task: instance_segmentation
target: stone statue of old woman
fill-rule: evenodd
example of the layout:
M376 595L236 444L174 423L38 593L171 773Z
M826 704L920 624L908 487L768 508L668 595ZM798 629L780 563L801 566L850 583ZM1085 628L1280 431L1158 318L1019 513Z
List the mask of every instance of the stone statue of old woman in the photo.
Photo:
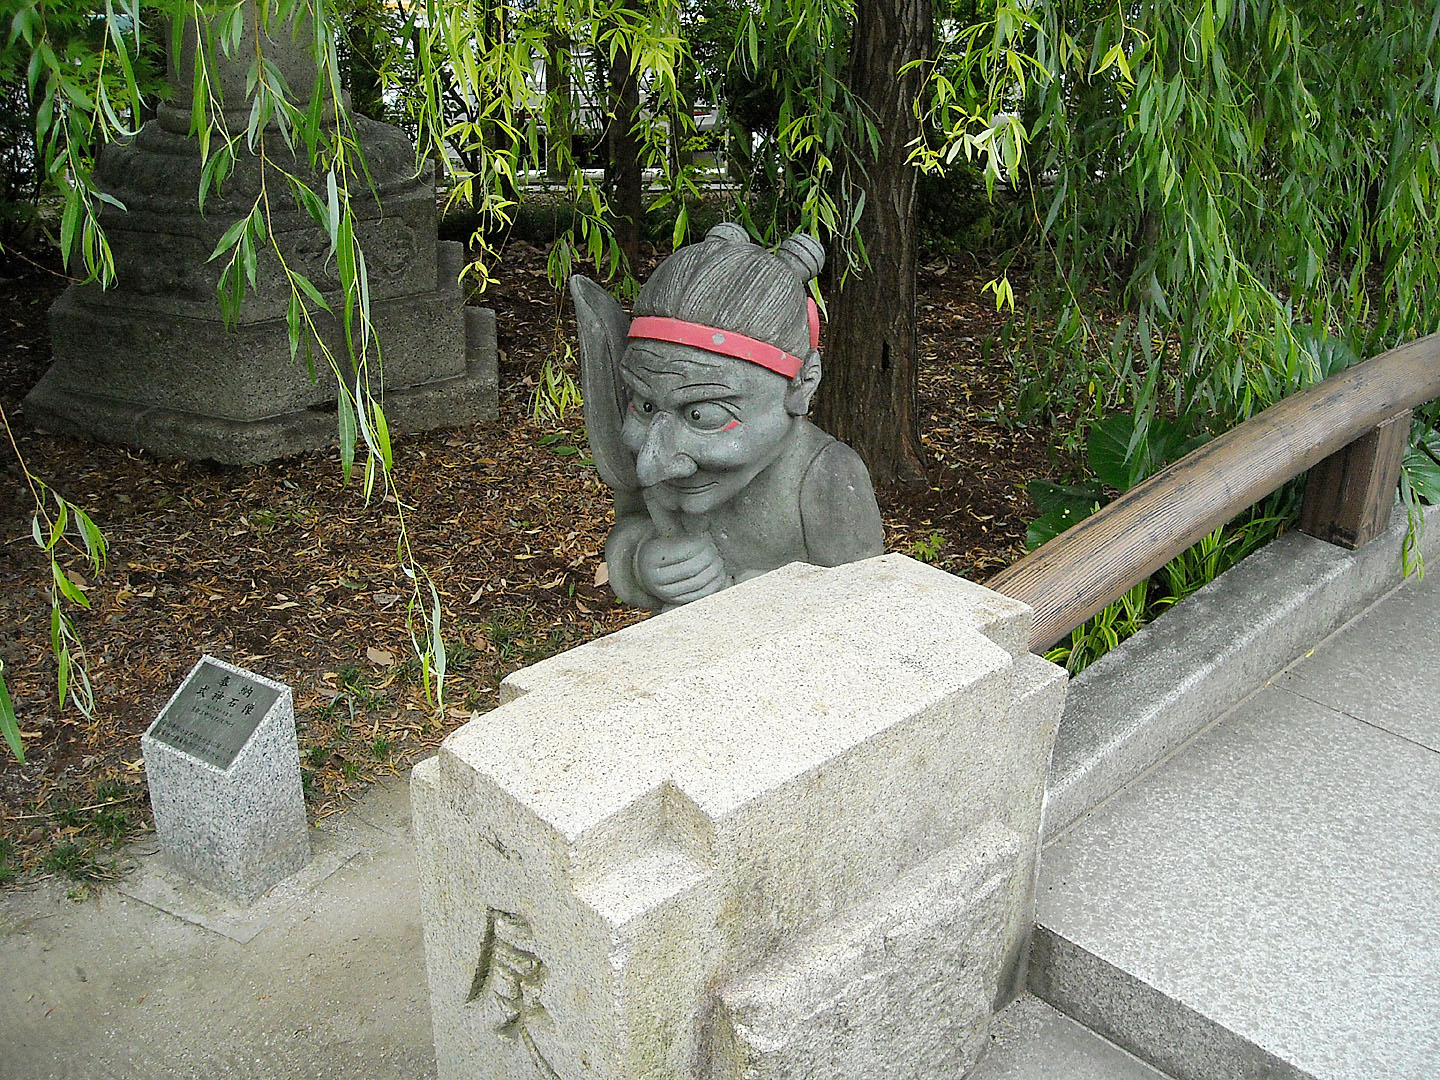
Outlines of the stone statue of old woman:
M579 328L586 423L593 456L603 479L615 492L615 524L605 548L611 586L624 602L658 610L692 601L795 560L829 566L880 554L884 544L880 516L867 470L857 453L804 419L821 378L818 312L805 287L824 266L824 250L815 238L797 234L772 252L754 244L740 225L726 223L712 229L701 243L681 248L659 265L639 293L631 320L601 287L579 276L571 281Z

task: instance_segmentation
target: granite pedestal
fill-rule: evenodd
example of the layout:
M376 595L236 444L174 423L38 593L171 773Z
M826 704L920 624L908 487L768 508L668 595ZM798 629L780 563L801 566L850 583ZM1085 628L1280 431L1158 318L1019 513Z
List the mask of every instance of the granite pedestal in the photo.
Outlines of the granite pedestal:
M290 688L207 656L194 668L141 739L157 836L169 861L203 885L246 904L307 864L310 854Z
M514 674L502 687L502 706L463 727L413 773L414 816L433 1021L441 1077L715 1078L962 1076L983 1051L993 1010L1016 993L1028 938L1045 769L1064 694L1064 672L1027 652L1028 607L898 555L832 568L793 564Z

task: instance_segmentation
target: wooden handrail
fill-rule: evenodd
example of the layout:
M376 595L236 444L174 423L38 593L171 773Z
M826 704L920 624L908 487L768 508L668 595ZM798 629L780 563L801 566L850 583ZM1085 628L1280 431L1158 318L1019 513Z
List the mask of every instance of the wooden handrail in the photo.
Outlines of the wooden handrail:
M1030 605L1036 611L1030 639L1031 650L1041 653L1199 540L1294 477L1346 447L1394 415L1440 396L1440 334L1432 334L1371 358L1279 402L1174 463L988 580L986 586Z

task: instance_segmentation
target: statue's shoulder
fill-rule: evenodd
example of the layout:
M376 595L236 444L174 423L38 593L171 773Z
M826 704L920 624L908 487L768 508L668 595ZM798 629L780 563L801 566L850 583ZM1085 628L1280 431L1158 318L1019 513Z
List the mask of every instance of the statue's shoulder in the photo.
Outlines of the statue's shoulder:
M800 454L805 460L805 486L813 484L827 485L842 480L847 483L861 479L866 490L872 490L867 467L858 454L847 444L820 429L808 420L801 419L799 426L800 434L796 441Z
M883 553L883 527L868 470L859 455L851 447L803 420L805 447L811 452L800 490L801 519L810 561L822 565L836 565Z

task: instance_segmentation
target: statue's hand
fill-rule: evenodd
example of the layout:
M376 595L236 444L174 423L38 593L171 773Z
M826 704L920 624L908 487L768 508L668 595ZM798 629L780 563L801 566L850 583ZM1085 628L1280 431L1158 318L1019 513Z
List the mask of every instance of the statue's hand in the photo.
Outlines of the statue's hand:
M686 536L658 536L645 541L636 551L635 566L642 585L652 595L667 605L685 604L725 588L729 583L729 577L717 548L708 533Z

